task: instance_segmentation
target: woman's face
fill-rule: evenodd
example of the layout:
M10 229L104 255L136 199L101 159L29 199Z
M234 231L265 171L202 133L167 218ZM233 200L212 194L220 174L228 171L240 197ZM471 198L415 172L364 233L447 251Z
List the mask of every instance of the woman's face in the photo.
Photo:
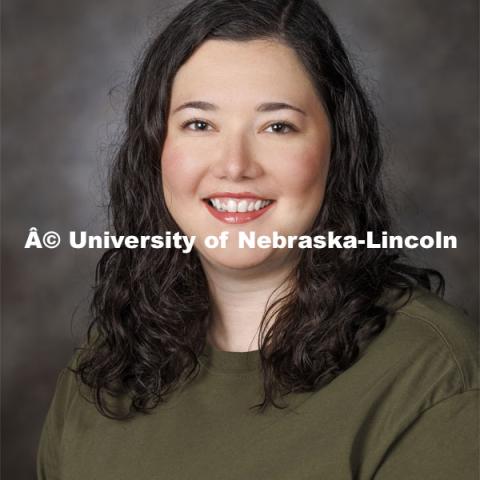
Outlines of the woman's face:
M167 134L161 158L163 186L166 204L172 216L186 235L196 235L195 245L202 261L217 266L238 269L269 269L295 258L293 250L269 248L238 248L238 234L242 231L272 237L274 231L283 236L304 234L311 226L322 205L331 151L331 135L327 115L307 73L292 49L272 40L234 41L209 40L202 44L176 74L172 89ZM227 230L229 237L226 249L209 249L203 243L208 235L218 235Z

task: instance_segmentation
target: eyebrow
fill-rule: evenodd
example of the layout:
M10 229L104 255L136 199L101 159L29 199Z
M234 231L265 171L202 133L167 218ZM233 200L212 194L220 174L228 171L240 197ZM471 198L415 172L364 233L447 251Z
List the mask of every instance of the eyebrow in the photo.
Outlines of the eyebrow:
M261 112L269 112L287 109L290 110L296 111L306 116L307 115L305 111L295 106L282 102L268 102L260 104L256 107L256 111ZM219 107L211 103L203 101L190 101L181 105L175 109L173 113L177 113L179 110L190 108L203 110L208 111L217 111Z

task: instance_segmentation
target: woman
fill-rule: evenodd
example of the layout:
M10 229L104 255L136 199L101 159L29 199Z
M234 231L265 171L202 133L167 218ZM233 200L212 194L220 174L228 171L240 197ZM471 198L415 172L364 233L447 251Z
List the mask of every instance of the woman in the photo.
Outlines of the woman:
M432 272L401 264L398 251L375 249L238 248L237 241L242 231L263 235L322 235L329 231L364 238L369 230L377 238L391 226L381 182L382 154L375 117L330 20L314 1L196 0L186 6L148 48L137 73L129 105L127 127L111 176L111 213L116 234L144 235L177 232L196 237L195 249L187 255L178 249L111 249L99 261L88 340L60 375L37 453L39 479L310 479L476 479L476 421L478 387L474 328L461 313L430 292ZM230 238L226 248L206 248L206 236L220 236L226 230Z

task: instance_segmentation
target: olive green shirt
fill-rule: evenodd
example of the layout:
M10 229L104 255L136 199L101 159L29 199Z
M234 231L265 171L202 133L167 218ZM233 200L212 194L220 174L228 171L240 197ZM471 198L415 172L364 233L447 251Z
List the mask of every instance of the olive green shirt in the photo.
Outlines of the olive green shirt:
M319 391L285 396L289 409L269 408L263 416L248 408L263 399L259 352L222 352L207 344L201 357L201 370L195 380L175 392L167 402L158 406L151 415L139 415L128 421L113 420L100 415L93 405L80 396L74 375L65 369L61 372L39 443L37 466L38 480L213 480L315 480L371 479L380 480L479 480L479 396L478 331L473 321L435 296L422 290L405 306L389 319L386 327L369 345L353 365Z

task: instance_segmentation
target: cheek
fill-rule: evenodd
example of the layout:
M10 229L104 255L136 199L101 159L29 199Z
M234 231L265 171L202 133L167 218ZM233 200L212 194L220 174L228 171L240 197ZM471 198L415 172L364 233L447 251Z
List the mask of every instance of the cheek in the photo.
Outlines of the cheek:
M186 195L194 190L200 173L199 162L194 159L192 155L181 149L176 146L167 139L162 152L161 163L162 179L164 191L169 192L176 196Z
M303 152L298 152L281 162L277 171L284 195L289 197L293 200L297 198L299 202L306 201L307 198L312 198L312 201L317 201L323 198L328 170L329 162L329 152L319 153L319 149L305 151Z

